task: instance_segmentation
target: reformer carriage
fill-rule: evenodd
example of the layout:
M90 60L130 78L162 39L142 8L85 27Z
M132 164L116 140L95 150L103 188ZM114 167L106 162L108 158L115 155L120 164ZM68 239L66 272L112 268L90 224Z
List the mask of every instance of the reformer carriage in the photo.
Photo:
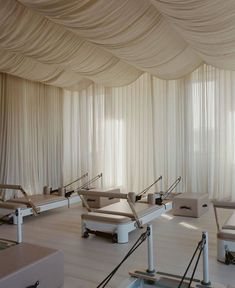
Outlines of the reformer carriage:
M180 181L181 177L177 178L175 182L168 188L166 192L150 193L146 196L147 191L155 184L162 179L161 175L156 181L137 195L133 192L125 193L103 192L95 192L91 190L79 190L78 192L88 212L81 215L82 225L82 236L86 238L91 234L109 237L115 242L120 243L127 243L129 238L129 233L134 230L141 227L155 219L164 213L172 209L172 199L167 199L173 190ZM95 196L120 199L122 201L97 209L92 209L89 205L84 196L89 197Z
M68 184L60 188L53 190L49 187L45 186L43 190L43 194L37 194L31 195L27 193L21 185L4 184L0 184L0 189L4 190L5 195L11 190L17 191L17 197L10 198L5 200L4 197L0 202L0 210L6 215L11 214L15 225L17 222L14 212L19 208L19 216L22 222L24 217L31 215L36 215L39 213L50 210L62 207L70 207L71 204L80 203L80 197L76 194L74 194L74 190L78 188L83 187L83 185L78 186L78 182L89 175L87 173Z

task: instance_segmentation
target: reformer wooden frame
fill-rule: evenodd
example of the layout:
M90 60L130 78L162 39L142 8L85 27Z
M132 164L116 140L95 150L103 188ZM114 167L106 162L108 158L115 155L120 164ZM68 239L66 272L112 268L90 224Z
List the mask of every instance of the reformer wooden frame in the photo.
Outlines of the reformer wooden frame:
M20 191L23 195L27 202L29 207L22 207L22 203L19 203L19 207L17 210L19 211L18 216L14 214L13 213L14 224L17 224L19 219L21 224L22 222L23 224L23 218L26 216L33 215L37 215L42 212L62 207L67 206L69 207L72 203L73 204L81 202L79 195L76 195L71 197L65 198L67 197L58 196L55 195L55 201L51 202L43 203L39 205L35 205L31 199L31 195L30 197L25 190L20 185L4 184L0 184L0 189L5 189L16 190ZM3 201L3 206L2 208L0 203L0 209L2 209L5 211L9 211L16 210L11 208L11 204L13 204L13 202L7 202ZM14 202L15 206L18 204ZM8 209L7 204L9 204L9 208ZM57 197L58 197L57 202L56 199Z
M228 264L230 264L225 262L227 262L226 251L235 251L235 231L234 233L235 227L235 223L233 223L232 227L226 227L226 223L221 224L220 226L219 219L217 212L217 209L224 209L235 210L235 203L234 201L214 200L213 205L215 217L217 229L217 260L224 263ZM228 218L232 218L232 214L231 216Z

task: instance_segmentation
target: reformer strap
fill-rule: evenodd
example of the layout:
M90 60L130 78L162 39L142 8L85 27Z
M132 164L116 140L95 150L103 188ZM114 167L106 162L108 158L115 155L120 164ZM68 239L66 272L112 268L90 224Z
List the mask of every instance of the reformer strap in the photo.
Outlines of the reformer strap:
M88 189L89 191L89 185L90 185L99 179L102 178L102 173L101 173L97 175L93 178L88 181L87 182L76 189L75 190L76 193L78 190L84 189Z
M199 250L199 254L197 258L196 263L194 267L193 272L190 278L190 282L189 283L188 288L190 288L191 284L192 283L195 272L198 265L199 260L203 249L206 242L205 236L202 236L202 238L199 242L190 261L182 278L181 279L180 284L179 282L178 288L181 288L181 284L182 285L185 278L191 265L193 260L195 257L198 250Z
M72 195L70 194L77 193L79 192L79 190L84 189L88 189L88 186L96 181L102 177L102 173L99 174L90 180L88 181L84 184L78 187L72 191L69 191L65 193L65 197L69 197Z
M163 194L162 198L163 200L167 198L170 194L176 187L180 182L181 180L181 176L177 178L172 184Z
M134 217L138 228L140 229L142 228L142 224L141 221L140 221L138 216L135 210L134 204L132 202L129 198L129 194L127 197L127 201L129 205Z
M137 195L136 197L137 201L141 199L141 195L142 196L147 193L148 190L159 181L162 180L162 176L161 176L156 180L152 183L152 184L147 187L142 191L138 194Z
M132 247L129 251L125 256L123 259L113 270L97 287L98 288L104 288L108 283L120 267L128 258L147 238L150 234L150 230L148 226L146 230L146 231L140 235L140 236Z
M39 285L40 284L39 281L36 281L35 284L25 287L28 288L37 288Z
M62 187L65 188L66 188L79 181L86 177L88 177L88 172L84 174L75 180L70 183L69 183Z

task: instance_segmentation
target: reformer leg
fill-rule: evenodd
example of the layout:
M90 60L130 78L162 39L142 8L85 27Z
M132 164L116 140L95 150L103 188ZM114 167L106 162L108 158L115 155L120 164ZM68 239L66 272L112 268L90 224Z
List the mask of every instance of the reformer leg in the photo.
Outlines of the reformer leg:
M154 275L155 271L154 265L153 254L153 240L152 229L152 225L150 224L147 225L148 235L147 240L148 246L147 244L148 258L148 266L147 273Z
M82 221L81 225L82 223L81 228L81 237L84 238L88 238L89 236L89 234L86 228L86 226L84 222Z
M15 211L15 215L17 219L17 243L22 243L22 213L20 208L19 208Z
M117 243L123 244L124 243L128 243L129 238L128 236L129 232L128 231L124 226L120 225L118 225L117 228Z
M209 269L208 252L208 232L202 232L202 239L204 239L205 243L203 247L203 279L202 284L208 286L211 284L209 278Z

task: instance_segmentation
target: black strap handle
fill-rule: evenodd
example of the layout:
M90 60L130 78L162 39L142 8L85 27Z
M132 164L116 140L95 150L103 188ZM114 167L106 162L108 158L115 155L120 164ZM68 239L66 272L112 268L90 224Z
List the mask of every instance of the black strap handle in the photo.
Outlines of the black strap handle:
M36 281L35 284L31 285L25 288L37 288L39 286L40 282L38 281Z

